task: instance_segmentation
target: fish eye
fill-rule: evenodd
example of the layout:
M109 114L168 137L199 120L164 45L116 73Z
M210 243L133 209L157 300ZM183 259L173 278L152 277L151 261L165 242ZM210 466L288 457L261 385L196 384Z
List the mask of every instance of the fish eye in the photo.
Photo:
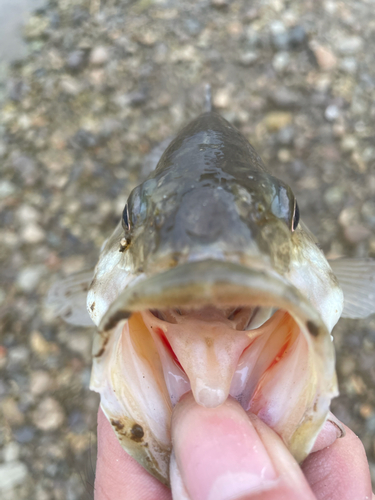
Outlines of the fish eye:
M300 218L300 213L297 201L295 201L294 211L292 223L292 231L295 231L298 226L298 225Z
M128 204L126 204L123 211L122 218L122 227L127 231L131 230L130 229L130 224L129 213Z

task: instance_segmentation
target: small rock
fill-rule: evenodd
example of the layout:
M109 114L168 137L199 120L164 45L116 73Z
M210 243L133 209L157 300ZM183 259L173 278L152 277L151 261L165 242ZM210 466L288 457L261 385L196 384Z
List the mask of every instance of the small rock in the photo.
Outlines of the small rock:
M17 404L13 398L9 397L2 400L1 404L1 408L6 421L8 422L8 425L23 425L25 416L19 409Z
M349 226L344 228L344 233L345 237L350 243L355 244L359 243L367 239L371 236L371 231L366 227L361 225L357 225L355 226Z
M86 62L86 51L80 49L70 52L68 55L66 62L68 68L73 71L78 71L84 67Z
M216 93L213 98L213 103L215 107L223 109L229 106L231 97L229 89L223 88L224 89L219 89Z
M14 488L25 480L28 474L28 470L24 463L17 461L0 465L0 490L5 491Z
M268 131L272 132L276 132L290 124L293 118L291 113L279 111L274 111L276 112L271 112L266 115L263 121Z
M341 113L340 114L340 110L337 105L332 104L327 107L325 111L325 118L329 121L334 121L338 119Z
M96 46L92 51L90 55L90 63L94 65L102 65L106 63L109 59L109 51L106 47L102 46Z
M66 94L75 96L79 94L82 91L83 87L81 83L75 79L72 78L66 75L64 75L60 80L60 86L61 88Z
M29 350L26 346L18 345L20 346L13 347L9 349L8 353L8 357L9 363L8 367L9 369L9 365L20 365L24 364L28 361L30 356Z
M306 32L303 26L297 25L289 30L288 33L288 44L292 49L298 48L302 45L303 45L306 40Z
M35 433L35 431L33 427L29 426L25 426L14 430L13 435L16 441L22 444L27 443L33 440Z
M325 71L331 71L336 67L337 63L337 59L333 52L328 48L321 45L313 41L309 45L315 57L317 63L320 68Z
M58 402L54 398L48 397L41 402L36 409L33 414L33 422L37 428L43 431L50 431L55 430L63 424L64 418L64 413L62 408Z
M277 135L277 139L278 143L283 145L286 146L292 145L294 140L295 132L294 128L291 126L287 126L280 129Z
M211 5L215 8L220 9L227 8L229 5L230 1L228 0L211 0Z
M369 404L365 403L360 405L359 412L362 418L367 419L369 419L374 414L374 410L373 407Z
M98 146L98 141L95 135L91 132L87 130L79 129L69 141L72 146L78 149L89 149Z
M1 181L0 182L0 199L3 199L15 194L16 190L16 186L14 184L7 180L3 180Z
M42 370L38 370L31 373L30 384L30 391L32 395L39 395L44 393L50 389L52 384L51 378L48 372Z
M42 356L53 354L58 352L58 347L55 343L47 341L39 331L34 330L30 336L30 345L32 350L36 353Z
M255 63L258 59L258 57L257 53L250 51L249 51L242 54L239 59L240 64L246 67L249 66L250 66Z
M343 137L342 141L341 142L341 148L345 151L347 152L352 151L356 148L357 144L357 139L353 136L348 135L348 136Z
M21 270L17 277L17 284L20 289L26 293L29 293L36 289L42 277L45 272L45 267L39 265L37 266L33 266L27 267Z
M281 72L285 70L289 64L290 62L290 55L287 51L284 51L276 53L272 61L272 64L274 68L277 72Z
M363 46L363 39L357 36L350 36L352 37L347 37L339 39L336 44L336 47L339 52L344 55L355 54L362 50Z
M352 57L345 57L347 58L343 58L340 62L340 69L345 72L351 74L355 74L357 70L358 66L358 63L356 59Z
M324 198L327 204L331 206L334 206L342 202L344 196L344 192L340 186L333 186L325 191L324 196Z
M12 162L15 170L20 176L24 182L28 185L33 185L39 176L37 167L34 160L26 155L12 155Z
M269 98L276 106L284 108L288 108L298 106L302 103L302 98L300 94L295 91L284 88L280 88L273 92L272 92Z
M18 460L20 451L20 447L19 446L16 442L13 441L9 443L3 448L3 458L5 462L10 462Z
M193 18L189 18L184 21L184 24L185 28L189 35L193 36L197 36L200 33L202 29L202 25L201 24L198 20Z
M278 155L277 155L280 162L285 163L289 162L291 159L291 152L287 149L283 148L278 151Z
M42 242L45 238L45 233L43 229L38 225L34 223L31 223L24 227L24 228L21 233L21 237L24 242L32 244L36 244Z
M46 30L49 24L49 20L45 17L39 16L31 16L24 27L24 35L26 39L32 40L40 38L46 34Z

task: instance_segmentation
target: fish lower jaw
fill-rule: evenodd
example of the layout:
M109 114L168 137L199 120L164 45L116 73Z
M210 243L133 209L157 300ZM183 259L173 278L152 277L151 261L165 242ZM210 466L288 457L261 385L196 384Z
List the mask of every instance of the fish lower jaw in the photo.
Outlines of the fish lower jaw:
M224 308L207 307L190 311L174 310L157 312L149 310L133 313L129 319L120 319L107 336L101 339L101 348L94 352L94 361L90 387L101 395L101 406L123 447L150 472L164 482L168 483L168 466L171 449L170 427L173 408L184 394L191 390L198 404L210 408L218 407L230 396L236 399L246 411L256 414L279 434L298 461L302 460L310 450L328 412L330 401L336 390L334 372L332 380L328 379L302 324L286 311L269 309L260 314L259 310L268 308L247 307L246 311L235 308L235 314ZM132 430L136 426L142 429L142 438L135 440Z

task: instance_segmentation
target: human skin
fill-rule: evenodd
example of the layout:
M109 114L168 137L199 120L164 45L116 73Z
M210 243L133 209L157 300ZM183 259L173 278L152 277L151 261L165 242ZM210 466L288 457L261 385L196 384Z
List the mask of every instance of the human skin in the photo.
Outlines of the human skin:
M330 416L319 436L312 452L300 467L294 460L277 434L254 415L246 413L236 401L230 398L221 406L214 410L204 408L196 404L190 392L183 397L173 411L172 432L173 452L171 460L171 483L173 495L170 490L155 479L122 449L110 425L100 409L98 416L98 454L95 493L95 500L197 500L373 500L369 468L363 445L355 434L343 424L336 425L334 416ZM342 438L339 426L343 427L347 433Z

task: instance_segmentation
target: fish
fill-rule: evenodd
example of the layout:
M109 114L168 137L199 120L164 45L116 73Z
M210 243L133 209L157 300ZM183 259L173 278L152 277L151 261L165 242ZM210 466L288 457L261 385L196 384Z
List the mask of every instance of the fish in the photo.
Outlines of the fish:
M241 133L218 113L210 108L183 128L165 149L155 169L129 195L119 222L112 235L104 242L93 274L86 272L55 285L48 301L60 304L57 310L73 323L87 325L90 319L76 310L87 292L87 312L97 328L93 342L93 363L90 388L100 394L101 407L123 448L157 479L169 486L169 461L172 450L170 426L173 409L183 395L191 390L197 403L215 411L229 396L235 398L247 412L256 414L279 435L298 462L302 462L311 450L328 414L331 400L338 395L334 348L331 332L340 317L366 317L375 312L375 261L370 259L338 259L328 262L314 237L302 220L297 201L290 186L270 173L255 150Z

